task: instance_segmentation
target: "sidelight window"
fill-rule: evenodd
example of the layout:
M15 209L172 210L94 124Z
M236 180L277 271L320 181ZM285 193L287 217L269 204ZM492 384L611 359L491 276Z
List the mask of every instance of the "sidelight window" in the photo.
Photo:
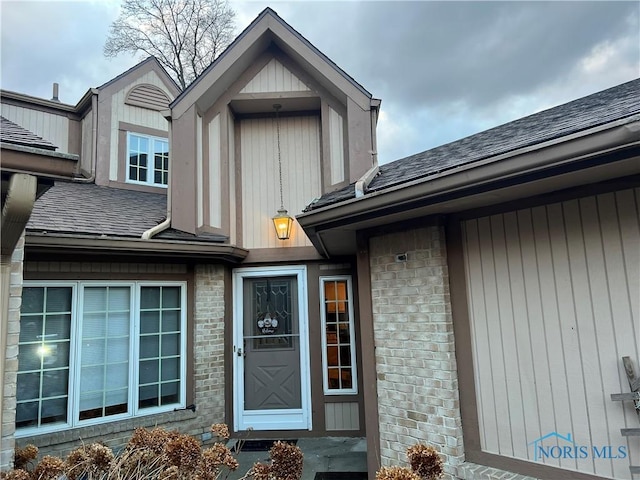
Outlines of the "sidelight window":
M352 288L350 276L336 276L334 277L320 277L320 284L323 354L324 393L328 395L349 394L357 394L355 336Z

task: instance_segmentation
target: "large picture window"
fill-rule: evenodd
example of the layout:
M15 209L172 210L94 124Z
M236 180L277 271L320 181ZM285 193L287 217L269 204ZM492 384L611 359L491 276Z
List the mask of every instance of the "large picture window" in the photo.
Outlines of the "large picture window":
M168 185L169 153L169 145L167 139L134 133L128 133L128 155L127 178L129 182L163 186Z
M355 335L351 276L336 276L334 277L320 277L321 314L322 326L324 394L329 395L356 394L357 390Z
M137 282L133 283L97 282L67 282L52 284L24 283L21 320L17 390L16 426L19 434L26 435L171 410L185 405L185 284L179 283Z

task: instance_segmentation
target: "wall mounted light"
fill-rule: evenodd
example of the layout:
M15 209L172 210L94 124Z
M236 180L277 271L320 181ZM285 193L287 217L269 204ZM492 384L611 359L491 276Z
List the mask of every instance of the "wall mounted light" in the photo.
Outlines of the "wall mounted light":
M280 136L280 126L279 111L282 105L278 104L273 104L276 113L277 145L279 178L280 197L281 205L277 213L272 219L276 232L276 234L279 240L286 240L290 238L293 222L293 218L289 216L287 211L283 205L283 194L282 171L281 159Z

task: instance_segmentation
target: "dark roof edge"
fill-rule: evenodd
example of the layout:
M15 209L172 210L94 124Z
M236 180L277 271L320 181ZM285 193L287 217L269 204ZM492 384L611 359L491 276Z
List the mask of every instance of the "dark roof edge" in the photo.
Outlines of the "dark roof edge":
M233 262L240 262L249 254L248 250L232 245L222 245L218 243L210 243L174 240L162 240L158 239L146 240L130 238L125 239L116 237L108 236L98 238L87 235L38 233L27 231L25 237L25 244L32 251L67 251L71 253L104 253L116 255L155 256L166 256L175 258L218 259Z
M5 98L39 105L66 112L76 113L76 106L69 104L51 100L22 93L8 90L0 89L0 98Z
M13 150L25 153L51 157L66 160L79 161L80 155L61 152L57 152L53 150L28 146L21 144L14 143L2 141L0 142L0 146L2 149Z
M170 110L190 91L229 53L247 34L257 24L267 15L269 14L283 26L307 45L313 52L317 54L337 71L341 75L351 83L364 94L372 99L372 94L368 91L352 77L343 70L333 61L318 49L301 34L290 25L272 9L267 6L227 47L198 77L181 92L169 106Z
M447 170L442 173L416 179L410 182L395 185L388 188L368 193L364 197L350 199L301 214L295 218L310 236L327 224L338 220L345 225L351 223L350 218L354 218L361 213L384 209L386 206L428 195L439 195L448 191L479 184L505 176L512 176L550 168L551 166L597 155L613 149L619 149L640 142L640 119L629 123L629 117L538 144L533 145Z

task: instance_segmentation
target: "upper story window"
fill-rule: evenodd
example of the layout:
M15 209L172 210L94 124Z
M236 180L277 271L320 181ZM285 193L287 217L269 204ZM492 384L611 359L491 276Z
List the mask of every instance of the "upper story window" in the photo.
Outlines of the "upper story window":
M16 424L19 436L42 433L154 413L170 411L185 405L186 345L186 287L184 283L142 282L88 282L25 283L21 311L17 384Z
M168 182L169 154L169 144L167 139L135 133L128 133L128 151L127 180L128 182L145 184L157 186L166 186Z

